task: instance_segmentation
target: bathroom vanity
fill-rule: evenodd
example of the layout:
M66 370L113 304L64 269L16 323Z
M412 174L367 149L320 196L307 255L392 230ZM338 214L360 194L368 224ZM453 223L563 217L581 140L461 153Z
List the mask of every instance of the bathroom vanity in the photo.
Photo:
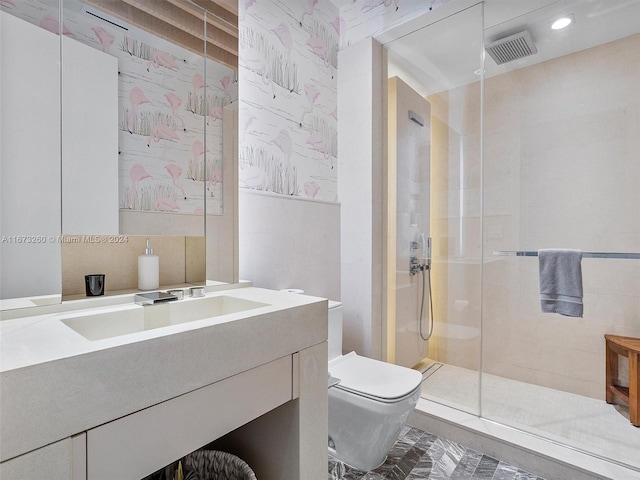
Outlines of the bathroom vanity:
M84 479L143 478L173 461L217 439L217 445L244 458L261 480L285 478L310 480L326 476L327 402L327 300L250 287L240 287L206 293L205 297L143 307L133 303L133 295L65 303L45 313L0 321L0 478L39 478Z

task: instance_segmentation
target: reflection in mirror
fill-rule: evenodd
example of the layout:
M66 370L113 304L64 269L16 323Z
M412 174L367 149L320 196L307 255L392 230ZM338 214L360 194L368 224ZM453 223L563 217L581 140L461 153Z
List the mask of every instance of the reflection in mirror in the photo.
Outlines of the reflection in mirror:
M223 214L222 183L222 116L224 107L237 97L234 71L227 66L211 61L205 63L205 11L191 4L191 14L166 2L160 2L144 11L120 1L88 0L64 0L64 20L76 40L118 59L118 201L120 212L119 233L141 235L157 234L204 235L204 214ZM179 14L182 21L187 21L194 40L184 46L165 39L174 36L171 30L162 32L166 23L161 18L172 13Z
M237 102L237 17L223 9L215 13L229 14L230 18L217 18L188 0L139 4L143 11L119 0L63 0L61 20L57 0L26 0L2 4L3 11L53 36L58 45L54 64L58 65L61 50L63 61L62 84L51 98L62 99L62 160L56 157L58 186L62 183L62 231L51 232L58 240L46 257L52 264L39 274L58 279L54 294L74 292L78 274L68 279L66 268L60 273L60 244L66 234L69 240L62 249L63 266L86 265L79 242L99 234L138 243L138 236L173 236L189 248L180 249L180 263L186 267L182 282L204 282L205 278L230 282L235 280L213 259L205 260L206 252L233 256L233 249L220 248L227 241L221 228L228 228L233 239L234 205L227 211L225 205L223 185L230 173L223 170L224 152L235 154L236 148L224 146L224 138L237 138L227 131L237 125L223 120L224 112L234 109ZM115 265L135 248L130 244L126 255L104 244L90 252L92 258ZM16 204L3 194L3 236L5 231L5 209L15 211ZM60 205L47 200L49 218L60 217ZM115 87L109 94L102 84L112 74ZM216 229L211 241L204 242L206 217L207 228ZM18 295L27 297L39 292L26 285ZM61 128L50 122L47 131L58 134ZM167 263L171 265L178 251L169 251ZM3 179L7 156L3 144ZM5 68L5 47L8 42L3 42L3 72ZM30 111L42 112L42 102ZM203 274L207 264L217 266ZM60 79L60 72L45 77ZM111 286L126 284L121 278ZM188 241L192 237L201 237L200 241ZM222 62L211 61L213 55Z
M0 220L0 305L1 309L31 307L40 304L60 302L61 287L59 239L61 235L60 196L60 44L59 37L50 31L57 23L57 14L37 18L42 27L28 23L7 13L3 9L0 13L1 29L1 123Z
M161 289L180 288L195 284L203 285L205 278L205 265L203 261L205 246L204 236L193 237L172 235L152 236L135 236L120 235L116 236L104 236L106 243L84 241L83 236L67 236L68 239L79 239L77 243L68 242L62 245L62 275L64 279L62 292L63 300L71 300L85 297L84 275L94 273L105 274L105 295L137 291L138 285L138 257L145 252L146 240L149 239L154 255L158 255L160 262L159 284Z

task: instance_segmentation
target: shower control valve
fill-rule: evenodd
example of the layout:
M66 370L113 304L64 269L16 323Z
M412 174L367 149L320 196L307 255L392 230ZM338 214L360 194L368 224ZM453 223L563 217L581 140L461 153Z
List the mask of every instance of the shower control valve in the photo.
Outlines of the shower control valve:
M409 271L410 275L416 275L422 269L417 256L412 255L411 257L410 255L410 267L409 265L410 270Z

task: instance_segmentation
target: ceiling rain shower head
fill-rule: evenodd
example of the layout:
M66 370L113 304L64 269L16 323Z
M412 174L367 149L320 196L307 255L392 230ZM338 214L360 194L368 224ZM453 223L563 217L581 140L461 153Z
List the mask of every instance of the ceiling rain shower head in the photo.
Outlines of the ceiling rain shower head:
M485 49L488 53L498 65L506 63L537 53L537 49L532 40L528 30L523 31L503 38L486 45Z

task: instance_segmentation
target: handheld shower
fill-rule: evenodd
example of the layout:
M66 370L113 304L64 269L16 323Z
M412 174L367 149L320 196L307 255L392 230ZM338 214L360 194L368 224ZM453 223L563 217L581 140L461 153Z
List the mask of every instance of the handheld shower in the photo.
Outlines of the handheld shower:
M422 265L428 269L431 265L432 248L431 245L431 237L426 237L425 233L421 233L420 238L421 238L422 254L422 260L423 264Z
M420 238L422 246L422 261L418 268L422 273L422 292L420 306L420 311L418 319L419 327L419 333L422 340L427 341L430 339L433 333L434 322L433 307L433 301L431 283L431 266L432 246L431 237L426 237L425 233L421 233ZM429 288L428 293L429 308L428 323L429 327L426 336L423 330L423 316L425 296L425 283L428 281ZM425 278L425 270L427 273L427 278Z

